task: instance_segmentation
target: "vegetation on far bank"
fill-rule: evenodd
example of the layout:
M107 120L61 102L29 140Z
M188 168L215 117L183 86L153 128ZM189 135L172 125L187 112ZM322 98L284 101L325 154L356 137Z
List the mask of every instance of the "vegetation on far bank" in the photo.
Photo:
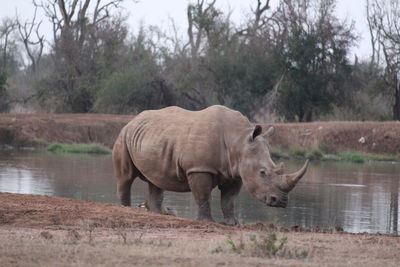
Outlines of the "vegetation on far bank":
M307 159L311 160L334 161L344 161L358 163L362 163L370 161L400 161L400 154L395 155L385 154L379 154L367 153L356 151L345 151L334 154L324 154L320 149L315 149L308 151L304 149L294 149L284 150L278 147L271 148L271 157L279 159Z
M94 143L90 143L86 144L80 143L67 144L59 143L50 143L46 141L41 139L35 138L33 141L36 147L40 148L40 147L45 149L50 152L57 153L69 153L92 154L111 154L111 149L100 144Z
M110 154L111 150L108 148L100 144L93 143L85 144L68 144L52 143L54 144L50 144L47 148L47 152L48 151L56 153L78 153L97 154Z
M400 154L385 154L367 153L356 151L352 151L350 150L337 153L325 153L319 149L314 149L310 150L297 148L289 149L283 149L279 147L271 147L270 152L271 156L276 159L286 159L299 160L308 159L312 161L340 161L358 163L364 163L370 161L400 161ZM32 140L34 148L41 148L53 153L76 153L99 154L111 154L112 150L109 148L100 144L93 143L85 144L79 144L75 143L73 144L51 143L38 138Z
M309 150L297 148L289 149L283 149L279 147L271 147L270 152L271 156L276 159L290 159L299 160L308 159L312 161L344 161L358 163L364 163L370 161L400 161L400 154L390 155L392 154L381 154L367 153L356 151L352 151L350 150L337 153L325 153L319 149L315 149ZM76 143L72 144L51 143L39 138L32 139L35 148L43 148L50 152L59 153L76 153L99 154L111 154L113 150L100 144L93 143L85 144L80 144Z

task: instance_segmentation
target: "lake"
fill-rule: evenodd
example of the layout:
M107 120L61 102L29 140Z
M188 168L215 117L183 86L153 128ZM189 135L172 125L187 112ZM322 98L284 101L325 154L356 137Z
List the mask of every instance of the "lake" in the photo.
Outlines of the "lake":
M342 227L345 231L357 233L361 232L398 234L399 218L400 164L392 162L374 162L362 164L357 164L345 162L312 162L305 176L290 194L288 207L284 209L267 207L255 199L243 188L236 202L236 213L240 221L249 222L278 223L289 227L294 226L330 228L337 226ZM45 152L4 150L0 152L0 192L35 194L72 198L102 202L119 203L116 194L116 185L112 167L111 156L101 156L62 154L53 154ZM195 202L190 193L183 193L165 192L165 205L176 210L180 217L195 218L196 212ZM148 186L138 178L133 185L132 200L134 207L144 201ZM219 205L219 193L217 189L213 191L212 208L214 219L221 222L222 216ZM288 172L294 171L301 167L304 162L288 161L284 163Z

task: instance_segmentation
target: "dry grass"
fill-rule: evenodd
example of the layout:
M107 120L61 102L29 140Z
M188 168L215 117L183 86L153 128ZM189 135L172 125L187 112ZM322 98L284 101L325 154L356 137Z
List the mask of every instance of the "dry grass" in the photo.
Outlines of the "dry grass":
M259 237L266 234L259 232L244 232L238 231L231 233L206 233L202 230L186 230L182 229L160 230L150 229L146 230L93 228L87 227L78 228L42 229L14 228L2 227L0 231L0 260L2 266L128 266L136 265L159 266L258 266L268 264L268 266L354 266L358 265L369 266L397 266L400 259L400 239L395 237L372 235L331 234L311 233L278 233L279 238L287 236L287 241L283 250L275 256L264 257L253 253L251 236L255 235ZM245 247L243 253L233 252L227 241L229 237L235 242L242 240Z

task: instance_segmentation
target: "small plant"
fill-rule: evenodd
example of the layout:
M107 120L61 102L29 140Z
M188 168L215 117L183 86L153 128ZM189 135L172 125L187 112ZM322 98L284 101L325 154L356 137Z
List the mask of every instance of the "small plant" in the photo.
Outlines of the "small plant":
M93 233L95 229L95 224L91 223L89 223L88 226L88 238L89 244L93 245L94 238Z
M121 228L117 228L116 231L117 235L119 235L120 236L122 240L124 245L128 244L127 243L127 233L122 229Z
M242 235L238 243L236 243L230 236L226 241L232 251L238 254L249 254L253 256L262 257L270 257L275 256L279 251L283 249L288 239L285 237L278 239L276 232L272 232L266 235L257 237L256 235L250 235L249 239L251 243L250 245L244 243ZM216 253L218 252L213 252L215 249L211 253Z
M254 253L259 256L265 257L270 256L274 256L281 250L282 250L287 241L287 237L284 237L279 240L278 240L276 232L272 232L268 234L268 235L260 237L260 239L259 239L254 235L250 236L250 241L252 241L254 250L253 253Z
M211 253L214 254L220 253L224 251L223 250L221 246L219 246L211 250Z
M144 233L140 233L139 237L137 238L135 238L134 243L136 245L142 245L143 243L143 239L142 239L144 235Z
M240 239L239 244L236 244L230 236L228 237L226 241L227 243L230 247L232 251L239 254L245 249L245 245L243 241L243 236L241 235Z

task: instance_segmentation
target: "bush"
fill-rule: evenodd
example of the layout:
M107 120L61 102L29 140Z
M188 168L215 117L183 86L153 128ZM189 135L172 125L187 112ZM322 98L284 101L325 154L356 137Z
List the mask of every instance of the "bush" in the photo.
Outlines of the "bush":
M48 145L47 150L54 153L78 153L99 154L110 154L111 152L110 148L105 147L102 145L93 143L91 144L67 144L53 143L53 144Z
M296 148L296 149L291 150L289 153L290 156L295 159L302 159L306 157L306 152L305 150Z
M311 151L312 152L307 153L306 158L312 160L321 160L323 158L324 154L319 149L315 149Z
M362 154L362 153L354 151L347 151L339 153L339 158L340 156L341 160L353 162L358 163L364 163L366 159L365 155Z

